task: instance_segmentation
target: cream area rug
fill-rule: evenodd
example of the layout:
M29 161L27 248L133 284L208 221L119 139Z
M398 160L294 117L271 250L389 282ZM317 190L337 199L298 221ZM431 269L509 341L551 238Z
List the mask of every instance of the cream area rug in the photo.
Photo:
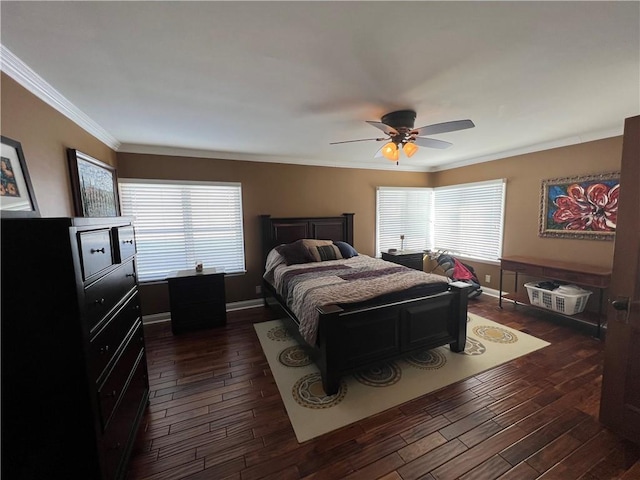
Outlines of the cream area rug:
M468 314L467 344L464 352L454 353L446 346L424 351L347 376L342 379L339 392L331 396L324 395L319 371L296 341L286 330L279 319L254 325L294 430L298 441L303 442L467 378L549 345L544 341L473 314Z

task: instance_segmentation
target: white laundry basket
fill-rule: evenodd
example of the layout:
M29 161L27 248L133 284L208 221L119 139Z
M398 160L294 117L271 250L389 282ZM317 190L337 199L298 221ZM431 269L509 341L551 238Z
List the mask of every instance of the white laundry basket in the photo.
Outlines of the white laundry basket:
M535 282L524 283L529 297L530 304L568 315L573 315L583 312L586 306L589 297L593 292L582 289L574 285L564 285L552 291L537 287Z

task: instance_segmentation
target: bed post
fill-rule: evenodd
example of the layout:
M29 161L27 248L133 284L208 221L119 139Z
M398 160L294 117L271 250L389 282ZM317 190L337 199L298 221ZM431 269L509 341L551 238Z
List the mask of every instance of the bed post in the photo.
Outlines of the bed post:
M454 341L450 343L450 349L454 352L460 352L464 351L466 344L467 316L468 296L469 291L472 287L471 285L463 282L453 282L450 284L451 290L455 295L451 308L451 321L454 328Z
M353 246L353 237L354 213L342 213L345 218L345 227L344 236L345 240L343 240Z
M271 241L272 231L271 227L270 222L271 215L267 214L260 215L261 246L262 252L262 269L264 273L266 262L266 258L271 248Z
M319 316L317 344L319 351L317 362L321 375L324 392L328 395L334 395L339 391L341 374L340 368L343 364L343 355L344 349L349 347L342 344L343 337L337 331L340 313L344 311L341 307L333 304L318 307ZM327 348L331 340L332 349Z

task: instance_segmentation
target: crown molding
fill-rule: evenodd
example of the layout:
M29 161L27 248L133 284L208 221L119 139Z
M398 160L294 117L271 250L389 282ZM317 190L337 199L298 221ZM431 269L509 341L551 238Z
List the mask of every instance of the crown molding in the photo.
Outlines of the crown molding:
M71 120L83 129L114 150L119 150L120 142L108 132L89 117L55 89L20 59L4 46L0 44L0 70L7 74L27 90Z
M435 172L453 169L491 161L533 153L539 152L552 149L575 145L623 135L623 125L614 127L555 140L531 145L515 149L507 150L493 154L459 161L433 168L429 171Z
M121 153L141 154L152 155L182 157L205 158L221 160L230 160L265 163L276 163L309 166L339 168L394 171L427 172L427 167L400 163L400 165L386 161L382 163L372 158L370 163L361 162L357 164L333 159L324 160L320 159L241 153L216 151L154 145L123 143L118 150Z

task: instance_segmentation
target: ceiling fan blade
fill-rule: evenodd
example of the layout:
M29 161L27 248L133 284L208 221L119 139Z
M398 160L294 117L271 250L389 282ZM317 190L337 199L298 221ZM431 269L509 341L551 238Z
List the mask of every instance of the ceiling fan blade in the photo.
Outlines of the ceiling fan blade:
M452 143L440 140L428 138L418 137L414 139L414 143L420 146L439 149L444 149L448 148L453 145Z
M378 149L374 156L374 158L383 158L382 149L384 146Z
M386 138L371 138L367 139L362 139L345 141L333 142L330 143L330 145L348 143L358 142L365 141L382 141L389 140Z
M375 127L381 130L385 133L391 136L399 135L398 134L399 132L394 128L381 122L371 121L366 121L366 122Z
M461 130L475 127L474 123L470 120L463 120L440 123L426 126L410 131L412 135L421 136L438 134Z

